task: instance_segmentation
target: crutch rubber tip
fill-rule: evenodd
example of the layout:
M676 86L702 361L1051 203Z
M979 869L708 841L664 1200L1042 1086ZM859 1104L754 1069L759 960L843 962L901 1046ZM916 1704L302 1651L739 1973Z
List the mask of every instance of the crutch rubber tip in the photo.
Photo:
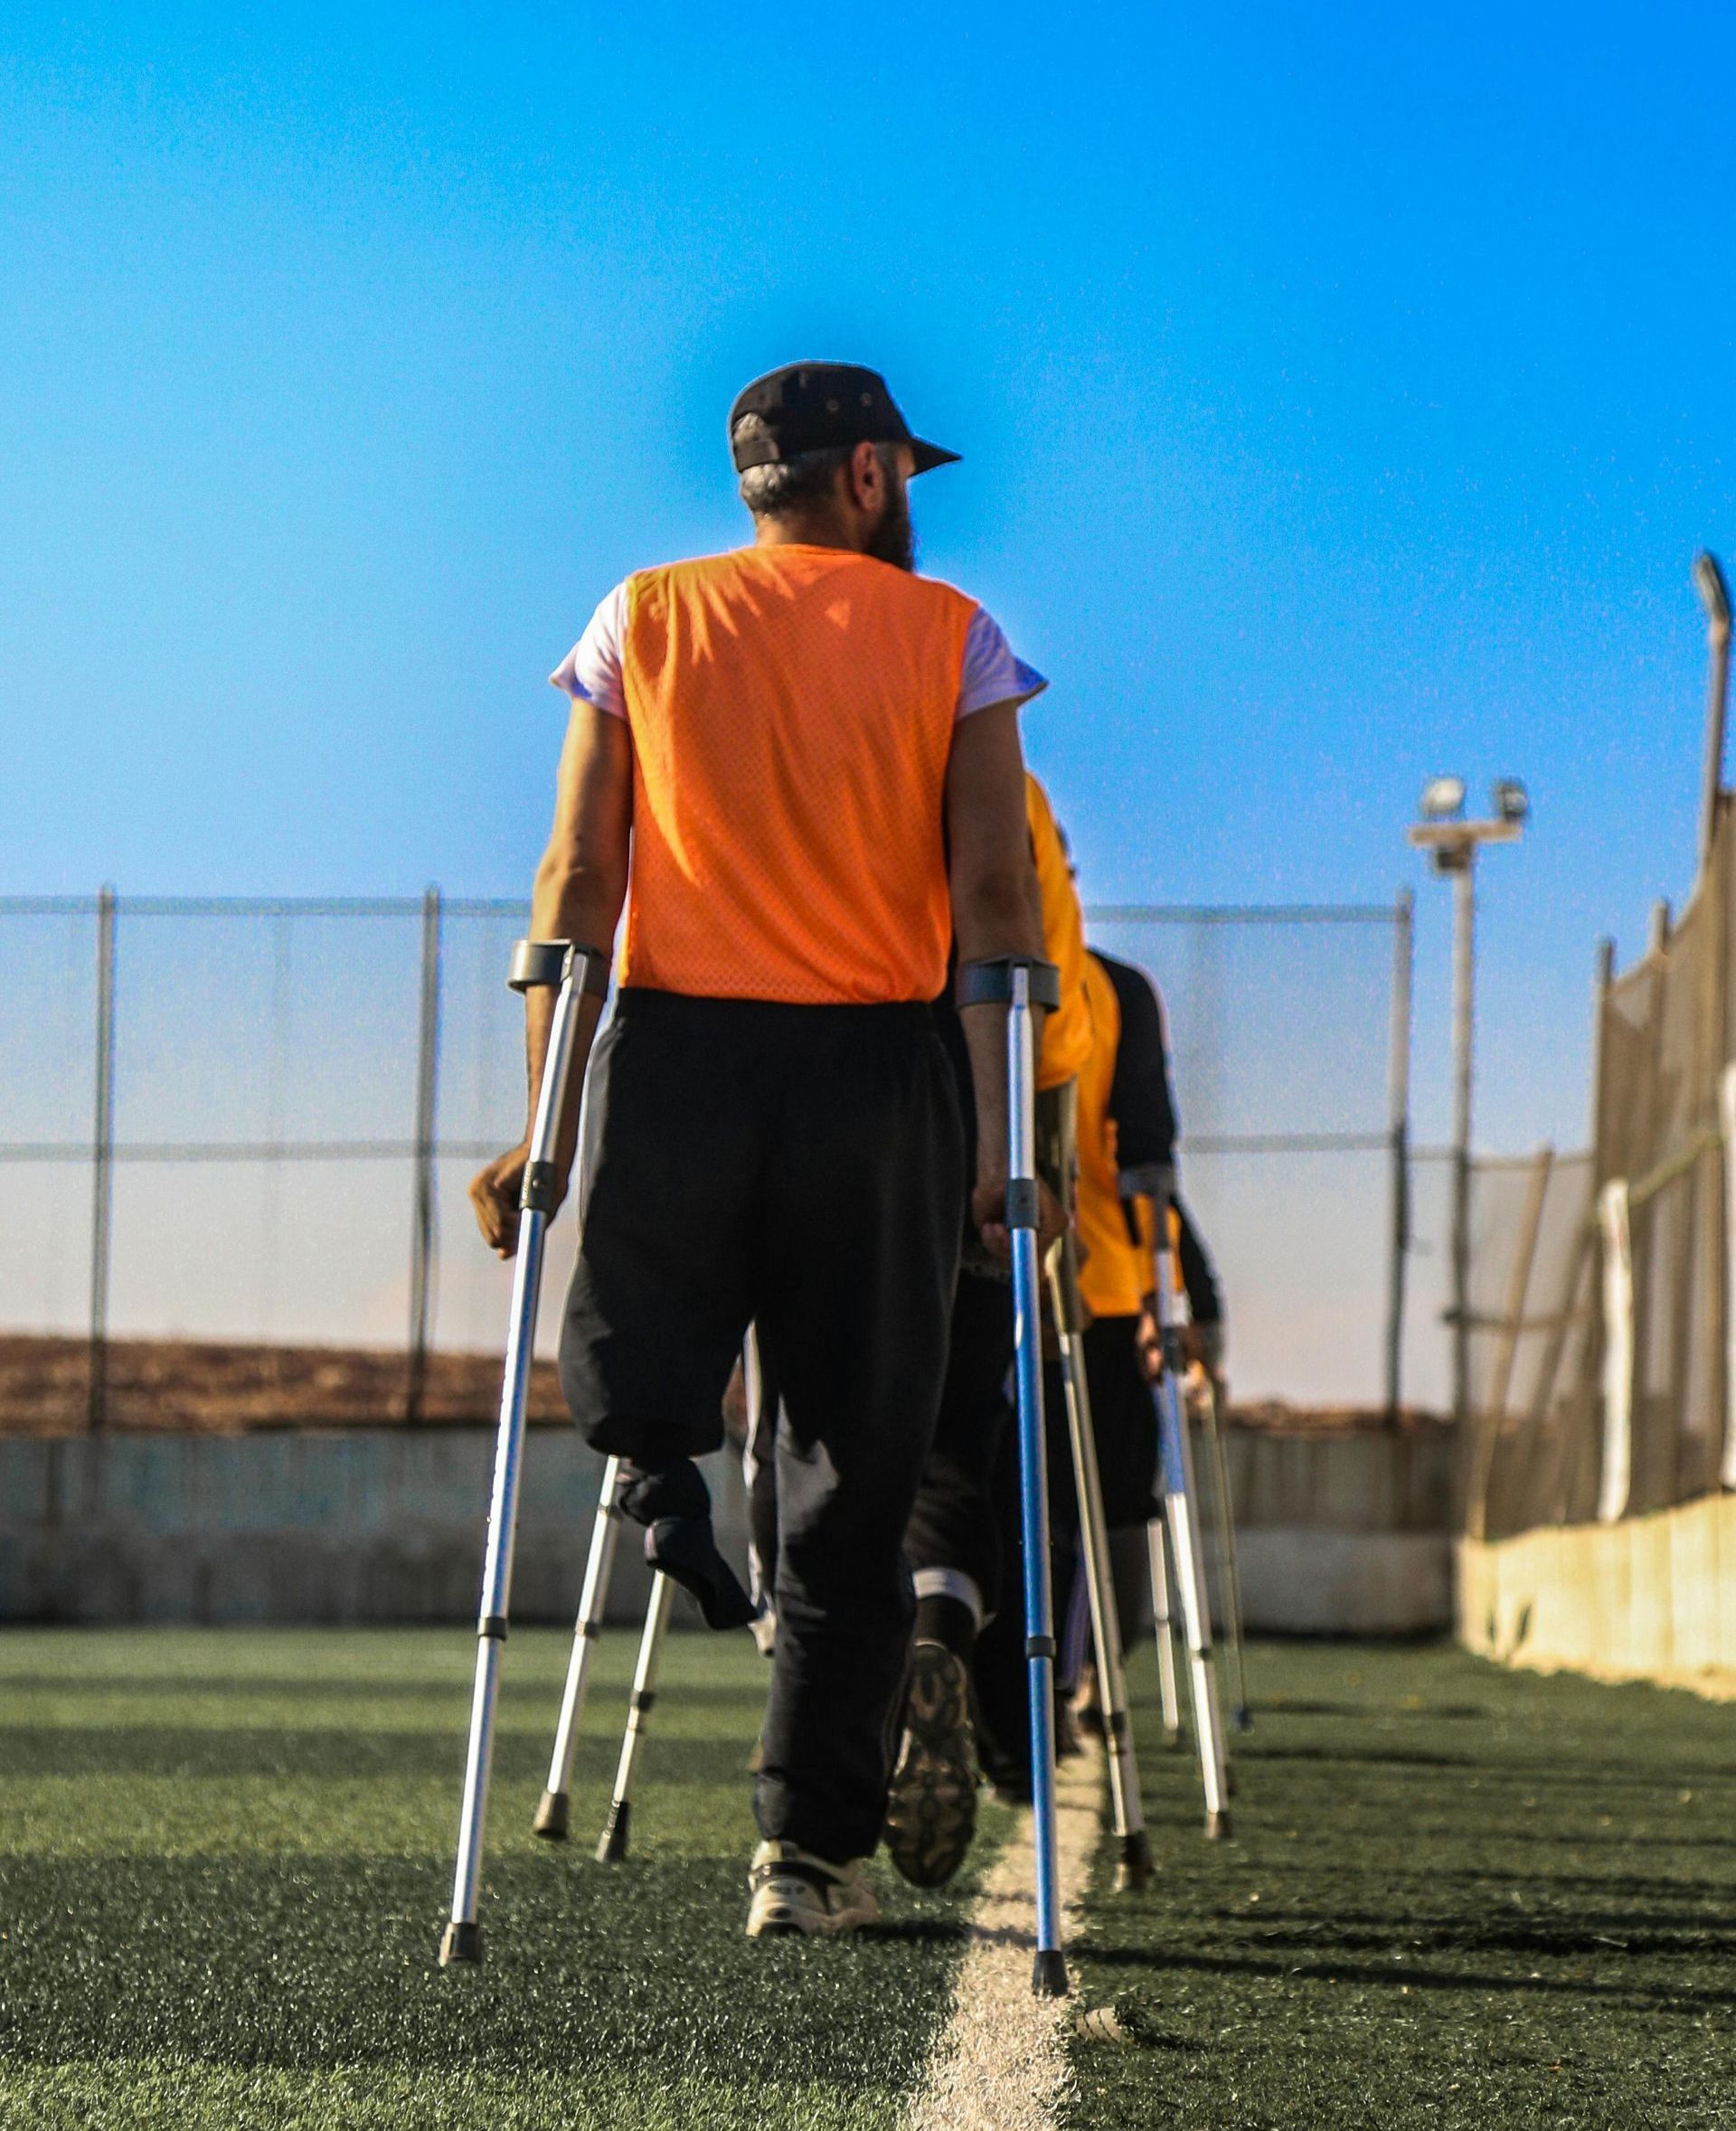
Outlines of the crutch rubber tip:
M544 1790L532 1825L534 1835L552 1841L565 1841L569 1832L569 1798L567 1793Z
M1038 1950L1035 1956L1033 1976L1033 1991L1034 1995L1045 1997L1065 1997L1068 1994L1070 1985L1065 1957L1060 1949Z
M439 1953L439 1964L442 1968L457 1963L478 1963L482 1957L480 1927L476 1922L454 1920L448 1923L443 1935Z
M1145 1888L1152 1878L1153 1862L1147 1834L1143 1829L1122 1836L1115 1881L1117 1892L1136 1892Z
M1204 1833L1207 1840L1225 1840L1231 1837L1231 1817L1227 1809L1207 1812Z
M1170 1751L1177 1750L1182 1743L1182 1734L1179 1729L1165 1730L1162 1742L1165 1749Z
M612 1803L602 1835L599 1840L596 1853L598 1862L618 1862L627 1856L631 1806L630 1800L621 1799Z

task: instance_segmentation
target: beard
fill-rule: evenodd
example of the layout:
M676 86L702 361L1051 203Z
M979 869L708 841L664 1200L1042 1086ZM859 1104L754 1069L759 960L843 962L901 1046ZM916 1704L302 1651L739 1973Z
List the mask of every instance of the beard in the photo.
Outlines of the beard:
M910 508L907 486L901 482L891 488L882 514L868 542L865 553L907 572L914 572L917 558L917 542Z

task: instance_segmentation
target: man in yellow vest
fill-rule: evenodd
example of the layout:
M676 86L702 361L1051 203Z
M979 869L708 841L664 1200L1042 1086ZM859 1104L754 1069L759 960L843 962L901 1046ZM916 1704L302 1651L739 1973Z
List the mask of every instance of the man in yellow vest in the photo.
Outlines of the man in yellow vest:
M934 1887L953 1876L974 1835L977 1794L976 1742L971 1715L973 1660L979 1634L996 1614L995 1635L1008 1639L1012 1695L1024 1693L1023 1614L1006 1561L1017 1550L1016 1486L1005 1453L1011 1433L1007 1379L1014 1351L1013 1300L1005 1270L967 1249L954 1304L946 1378L935 1437L906 1540L919 1603L902 1730L889 1796L887 1850L897 1869L914 1884ZM1044 955L1060 972L1061 1001L1044 1023L1038 1058L1039 1165L1063 1199L1068 1183L1058 1172L1059 1113L1093 1049L1082 918L1062 838L1043 786L1026 772L1026 818L1040 904ZM1064 1410L1051 1400L1047 1416L1049 1438L1066 1443Z
M646 1557L693 1592L714 1626L745 1620L750 1603L717 1551L695 1457L718 1447L722 1395L750 1320L779 1385L778 1636L754 1799L760 1829L748 1928L751 1936L847 1930L876 1912L861 1865L882 1832L891 1718L905 1670L912 1598L901 1546L937 1414L966 1199L986 1249L1004 1249L1007 1132L1004 1006L962 1012L979 1129L973 1181L966 1177L958 1087L932 1015L954 939L962 961L1039 954L1017 709L1043 685L976 601L914 571L907 481L956 457L913 437L879 375L847 364L804 363L758 379L734 403L729 438L755 540L736 552L635 572L608 598L552 678L572 702L551 838L533 893L534 935L607 946L627 906L616 1010L590 1077L580 1250L561 1344L562 1388L589 1442L629 1462L622 1506L646 1527ZM510 1255L528 1153L523 1144L479 1174L471 1193L486 1239ZM527 998L531 1109L540 1085L552 1008L545 993ZM546 1193L559 1200L576 1151L572 1120ZM597 1027L594 1001L580 1031L582 1057Z
M1078 1082L1078 1168L1076 1210L1082 1297L1090 1315L1083 1343L1093 1429L1124 1646L1133 1646L1146 1575L1145 1527L1162 1508L1156 1495L1157 1447L1148 1385L1161 1371L1148 1229L1137 1243L1129 1233L1130 1205L1118 1190L1121 1172L1176 1168L1177 1125L1163 1003L1146 972L1093 948L1085 971L1094 1036L1091 1056ZM1216 1375L1222 1353L1222 1290L1198 1233L1178 1197L1171 1212L1177 1274L1192 1315L1185 1340L1191 1353ZM1061 1671L1075 1679L1084 1668L1085 1617L1077 1580L1077 1506L1071 1459L1051 1456L1057 1619L1074 1614Z

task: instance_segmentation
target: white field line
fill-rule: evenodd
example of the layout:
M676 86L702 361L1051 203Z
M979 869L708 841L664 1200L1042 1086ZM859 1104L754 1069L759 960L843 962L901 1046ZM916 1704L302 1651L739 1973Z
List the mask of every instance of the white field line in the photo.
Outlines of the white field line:
M972 1914L969 1941L958 1973L952 2016L937 2046L910 2120L910 2131L1052 2131L1072 2081L1065 2044L1072 2002L1036 1997L1031 1986L1035 1942L1032 1815L1027 1808L987 1877ZM1100 1744L1089 1742L1085 1754L1061 1763L1058 1775L1060 1879L1064 1917L1074 1920L1099 1834L1105 1771Z

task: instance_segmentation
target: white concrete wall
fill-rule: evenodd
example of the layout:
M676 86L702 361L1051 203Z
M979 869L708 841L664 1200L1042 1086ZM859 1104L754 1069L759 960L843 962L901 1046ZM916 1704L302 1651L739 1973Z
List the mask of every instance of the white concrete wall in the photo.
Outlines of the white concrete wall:
M442 1428L256 1434L238 1438L126 1435L56 1442L0 1438L0 1619L259 1621L464 1620L476 1613L493 1446L491 1432ZM1441 1437L1278 1438L1239 1431L1230 1438L1245 1600L1250 1627L1314 1633L1411 1633L1450 1626L1449 1449ZM528 1437L514 1579L514 1617L564 1621L575 1610L602 1464L569 1429L537 1428ZM738 1561L745 1552L744 1504L733 1459L709 1460L722 1538ZM610 1612L622 1619L642 1615L646 1582L632 1545L623 1546Z
M1712 1687L1736 1680L1736 1495L1720 1494L1661 1512L1613 1523L1543 1528L1497 1542L1461 1542L1458 1549L1459 1639L1479 1653L1523 1665L1583 1670L1602 1677L1651 1679Z

